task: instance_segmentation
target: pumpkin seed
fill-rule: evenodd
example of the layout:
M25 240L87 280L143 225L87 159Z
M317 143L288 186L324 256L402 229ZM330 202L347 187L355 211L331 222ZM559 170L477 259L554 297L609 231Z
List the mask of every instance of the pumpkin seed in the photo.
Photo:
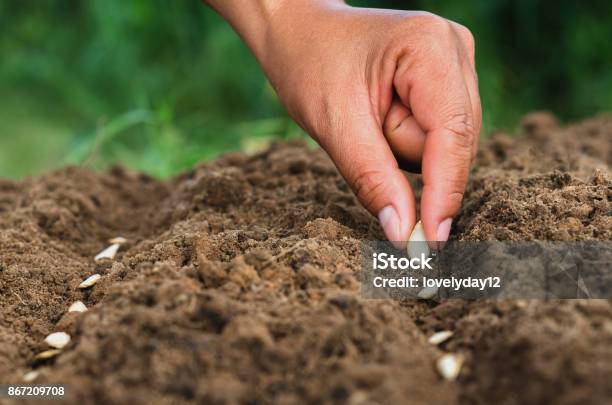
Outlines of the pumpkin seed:
M463 358L461 355L448 353L440 357L436 363L437 370L444 379L448 381L454 381L459 376L463 363Z
M422 254L426 257L430 256L430 251L421 221L418 221L415 226L410 236L407 246L407 253L410 258L420 258Z
M117 244L122 245L127 243L129 241L125 238L120 236L118 237L116 237L109 240L109 243L113 244Z
M61 350L55 349L51 350L49 350L39 353L35 356L35 360L46 360L55 357L61 353Z
M438 345L444 342L449 339L453 336L453 332L451 331L439 331L430 336L428 340L430 344L437 345Z
M65 347L69 343L71 339L70 335L64 332L56 332L49 335L45 338L45 342L50 346L57 349L61 349Z
M97 283L101 277L99 274L94 274L82 282L78 287L80 289L86 289L91 287Z
M81 301L76 301L69 307L68 312L85 312L88 310L84 303Z
M27 383L30 383L37 379L40 374L38 371L34 370L32 370L23 375L22 380Z
M418 294L417 295L418 298L423 299L431 299L435 297L437 295L438 291L438 287L434 286L432 287L426 287L420 290Z
M113 260L117 253L121 245L117 243L115 243L110 246L95 256L94 260L97 261L105 259L108 259Z

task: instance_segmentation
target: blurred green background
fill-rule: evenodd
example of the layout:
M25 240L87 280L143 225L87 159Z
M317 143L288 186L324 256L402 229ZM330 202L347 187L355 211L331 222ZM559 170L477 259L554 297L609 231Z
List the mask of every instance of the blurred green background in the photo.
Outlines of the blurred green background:
M253 57L228 26L198 0L36 0L0 0L0 177L19 177L35 174L73 162L100 169L116 161L157 176L165 177L229 150L252 149L274 137L304 137L298 127L287 118ZM348 1L361 6L428 10L461 23L473 30L477 43L477 59L484 114L484 134L495 128L513 130L523 113L536 109L550 109L566 122L612 109L612 1L579 1L494 0L483 1L425 0L420 1Z

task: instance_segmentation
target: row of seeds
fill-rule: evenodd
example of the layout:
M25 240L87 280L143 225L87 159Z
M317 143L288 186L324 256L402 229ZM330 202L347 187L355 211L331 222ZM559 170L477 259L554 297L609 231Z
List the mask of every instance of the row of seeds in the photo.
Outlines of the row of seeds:
M64 348L70 343L71 339L70 335L63 331L60 331L49 334L44 340L51 349L38 353L35 357L35 361L42 361L50 359L59 355ZM111 245L94 257L94 261L100 261L106 259L113 260L122 245L128 242L124 237L117 237L110 240ZM84 290L93 287L101 278L101 274L93 274L79 284L78 289ZM85 304L81 301L76 301L68 307L68 312L85 312L88 310ZM26 373L23 377L23 382L33 382L39 375L39 371L33 370Z

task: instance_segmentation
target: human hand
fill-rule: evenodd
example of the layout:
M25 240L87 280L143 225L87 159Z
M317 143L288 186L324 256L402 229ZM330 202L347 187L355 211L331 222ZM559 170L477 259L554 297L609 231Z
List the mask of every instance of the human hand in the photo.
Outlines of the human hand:
M250 15L260 17L261 25L255 17L241 23L240 12L225 12L226 16L251 47L289 113L328 153L365 208L378 217L388 239L397 242L407 240L416 222L414 193L400 167L422 172L424 185L421 200L421 218L427 239L431 241L445 241L448 237L452 219L459 209L472 161L475 155L481 124L481 111L474 60L474 43L471 34L465 27L428 13L354 8L336 0L316 1L268 0Z

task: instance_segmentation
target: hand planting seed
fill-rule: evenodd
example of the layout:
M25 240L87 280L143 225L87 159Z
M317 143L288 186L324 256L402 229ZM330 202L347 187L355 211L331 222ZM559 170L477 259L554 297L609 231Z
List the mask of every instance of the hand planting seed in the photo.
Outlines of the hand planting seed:
M430 344L437 345L438 345L444 342L449 339L453 336L453 332L451 331L442 331L434 333L432 336L430 336L428 340Z
M421 221L418 221L415 226L410 236L407 246L407 252L409 257L412 258L421 257L422 253L426 257L430 256L430 251Z
M49 335L45 338L45 342L50 346L56 349L63 349L71 340L71 336L64 332L56 332Z
M91 287L96 284L101 277L99 274L94 274L82 282L78 287L80 289L86 289Z
M436 363L437 370L444 379L448 381L454 381L458 376L461 370L463 363L463 357L460 355L447 353L440 357Z
M35 360L46 360L55 357L61 353L61 350L55 349L51 350L49 350L39 353L35 356Z
M84 303L80 301L76 301L69 307L68 312L85 312L88 310Z
M32 370L23 375L22 380L27 383L30 383L37 379L40 374L38 371L34 370Z
M117 243L115 243L110 246L95 256L94 260L97 261L104 259L108 259L113 260L121 245Z
M438 291L438 287L434 286L432 287L426 287L420 290L418 294L417 295L418 298L423 299L431 299L435 297L437 295Z

